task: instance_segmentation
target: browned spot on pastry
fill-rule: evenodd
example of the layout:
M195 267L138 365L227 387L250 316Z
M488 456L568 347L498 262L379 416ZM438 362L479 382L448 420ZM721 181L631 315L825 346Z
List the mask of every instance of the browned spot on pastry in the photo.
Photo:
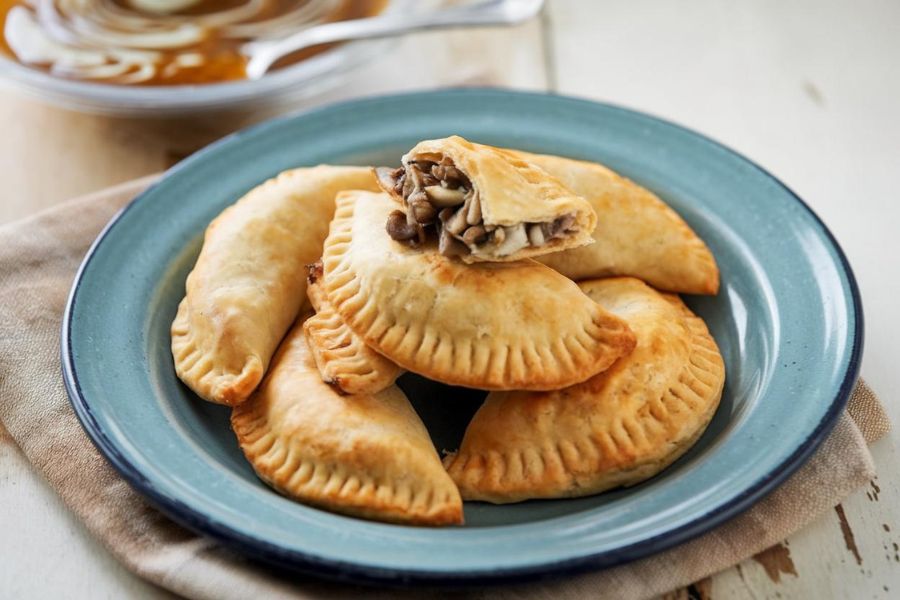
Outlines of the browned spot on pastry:
M768 577L775 583L779 583L781 579L782 574L790 574L796 577L797 572L786 543L779 543L759 553L755 554L752 558L763 567Z
M452 285L455 277L456 270L451 267L444 258L439 255L429 253L425 255L425 259L429 265L430 272L435 276L437 283L444 285Z
M306 265L307 271L307 280L309 284L313 284L317 282L322 276L323 270L322 261L318 261L311 264Z

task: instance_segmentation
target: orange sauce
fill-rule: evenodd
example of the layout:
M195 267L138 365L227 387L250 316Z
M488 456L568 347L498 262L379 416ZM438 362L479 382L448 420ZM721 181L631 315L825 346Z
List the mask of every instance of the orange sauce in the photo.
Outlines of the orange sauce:
M153 76L136 82L121 81L116 78L90 79L63 73L64 77L104 83L116 83L128 85L161 85L202 84L244 79L247 59L240 51L241 46L250 39L244 38L226 37L215 29L208 29L200 42L185 47L159 50L159 59L155 61L156 68ZM369 17L377 14L384 9L388 0L341 0L334 9L327 13L319 22L330 22ZM247 0L201 0L196 4L172 15L180 17L185 17L209 15L246 4ZM281 16L304 4L304 0L271 0L266 6L250 20L242 23L256 23ZM6 21L10 10L17 6L30 7L29 3L22 0L0 0L0 52L16 61L16 55L7 40ZM284 58L277 63L275 69L302 61L331 48L337 44L327 44L306 49ZM140 11L132 7L127 0L100 0L143 17L154 18L153 14ZM176 59L185 52L202 56L202 64L191 66L177 63ZM51 73L51 65L33 63L26 66Z

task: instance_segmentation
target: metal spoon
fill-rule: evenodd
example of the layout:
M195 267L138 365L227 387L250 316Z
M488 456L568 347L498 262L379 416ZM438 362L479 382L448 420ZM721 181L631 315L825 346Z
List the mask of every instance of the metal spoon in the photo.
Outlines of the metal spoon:
M444 9L424 14L390 14L369 18L335 22L314 26L279 40L250 42L242 48L250 58L246 67L247 79L260 79L277 60L296 51L316 45L341 41L389 37L416 31L457 27L470 27L519 24L535 16L543 6L545 0L489 0L475 4Z

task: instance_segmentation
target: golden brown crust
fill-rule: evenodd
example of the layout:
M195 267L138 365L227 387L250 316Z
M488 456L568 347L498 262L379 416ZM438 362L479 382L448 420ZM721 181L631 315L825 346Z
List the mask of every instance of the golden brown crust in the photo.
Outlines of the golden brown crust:
M404 165L416 160L429 160L437 162L448 156L458 169L464 173L478 192L484 225L512 226L522 223L549 223L566 214L575 215L575 234L549 240L539 246L528 246L508 255L488 257L465 253L459 257L467 263L487 261L494 262L509 262L593 243L591 233L596 226L597 216L587 201L567 188L544 170L502 149L470 142L459 136L422 141L401 158Z
M706 428L721 398L725 374L721 356L703 321L692 313L677 296L658 293L635 278L620 278L583 282L585 292L614 313L626 319L637 336L637 348L606 371L581 384L557 391L491 393L468 427L459 452L445 457L445 465L465 499L504 503L534 498L574 497L597 493L614 487L632 485L658 473L685 452Z
M346 324L330 303L319 282L311 278L308 284L307 293L316 313L304 322L303 326L307 341L323 380L346 394L374 394L392 385L402 373L403 369L365 344Z
M485 389L553 389L580 382L609 367L619 357L631 351L635 338L624 322L587 298L573 282L537 262L463 264L439 255L433 245L417 249L392 241L381 227L394 205L386 195L349 191L338 196L336 213L323 251L324 287L330 300L347 325L370 346L404 368L445 383Z
M603 165L554 156L512 151L517 156L542 168L588 200L598 215L597 225L593 232L594 244L541 257L541 262L576 280L617 275L637 277L660 289L674 292L694 294L716 294L719 286L719 272L712 253L703 241L678 214L650 191L618 175Z
M245 400L262 379L272 354L305 300L305 264L317 260L334 208L334 196L341 189L376 189L377 185L369 168L320 166L287 171L252 190L235 204L224 210L207 228L202 249L195 265L186 282L186 293L171 327L172 351L178 377L198 395L212 402L234 405Z
M342 395L322 381L299 323L288 334L272 361L272 367L259 389L244 403L233 409L231 423L243 452L261 479L282 493L300 501L340 513L391 522L436 526L463 523L462 503L457 489L441 466L440 460L424 426L399 388L392 386L375 395Z

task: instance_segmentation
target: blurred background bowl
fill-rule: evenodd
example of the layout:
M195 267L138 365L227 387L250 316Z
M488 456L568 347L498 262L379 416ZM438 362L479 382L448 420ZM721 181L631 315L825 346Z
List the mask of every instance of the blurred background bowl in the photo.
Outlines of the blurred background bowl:
M320 95L344 81L350 73L385 53L396 43L396 39L344 43L290 66L272 72L259 80L244 80L198 85L148 86L115 85L66 79L23 65L0 53L0 80L26 94L61 107L84 112L123 116L182 116L213 111L272 111ZM431 10L442 3L436 0L389 0L381 14Z

